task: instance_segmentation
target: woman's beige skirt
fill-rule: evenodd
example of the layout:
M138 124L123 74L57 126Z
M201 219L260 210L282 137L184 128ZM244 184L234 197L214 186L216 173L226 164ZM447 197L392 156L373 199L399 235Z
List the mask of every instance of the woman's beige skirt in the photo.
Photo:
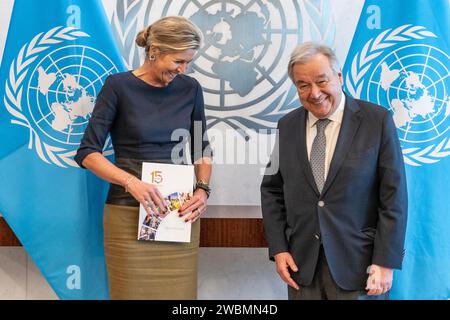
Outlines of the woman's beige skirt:
M190 243L137 241L139 208L133 207L106 204L104 212L104 237L105 255L108 272L110 299L165 299L169 300L176 299L197 299L197 276L198 254L200 231L200 223L198 219L192 226Z

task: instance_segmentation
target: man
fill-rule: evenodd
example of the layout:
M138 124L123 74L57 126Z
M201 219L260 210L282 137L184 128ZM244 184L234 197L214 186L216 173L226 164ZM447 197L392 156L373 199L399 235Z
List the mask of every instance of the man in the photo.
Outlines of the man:
M402 265L407 214L407 193L403 159L395 125L388 110L365 101L355 100L342 92L342 75L334 52L327 46L311 43L306 43L297 47L292 53L288 68L289 75L297 88L302 107L289 113L279 121L277 142L261 186L262 211L270 258L276 262L277 272L288 285L288 299L385 299L392 283L393 269L400 269ZM271 174L268 169L276 167L275 173Z

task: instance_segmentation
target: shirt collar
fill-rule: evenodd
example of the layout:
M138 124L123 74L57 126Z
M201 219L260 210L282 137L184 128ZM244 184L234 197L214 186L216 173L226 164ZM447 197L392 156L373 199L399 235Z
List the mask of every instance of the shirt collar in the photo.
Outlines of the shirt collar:
M340 124L342 123L344 109L346 98L344 93L342 93L341 98L341 100L337 108L337 109L333 112L334 113L327 118L333 122L336 122ZM312 128L319 119L316 117L310 112L308 112L308 126Z

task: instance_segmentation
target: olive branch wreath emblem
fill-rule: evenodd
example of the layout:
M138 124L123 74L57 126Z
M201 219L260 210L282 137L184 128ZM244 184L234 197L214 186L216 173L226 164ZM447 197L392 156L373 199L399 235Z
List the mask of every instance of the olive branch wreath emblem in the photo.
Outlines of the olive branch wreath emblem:
M23 113L24 82L29 72L30 65L38 58L40 53L48 49L52 46L67 41L71 41L81 37L89 37L89 35L75 28L58 26L46 32L38 33L30 42L23 45L18 55L11 63L9 73L9 77L5 82L5 90L4 103L7 110L14 118L11 121L12 124L23 126L29 129L29 135L28 150L35 148L38 155L43 161L49 164L54 164L63 168L68 168L66 166L79 167L73 159L76 151L50 145L41 140L40 136Z
M154 4L153 0L146 1L140 0L118 0L111 21L113 32L120 49L125 64L129 69L136 68L139 64L139 54L134 44L134 38L141 27L138 22L140 13L145 11L145 24L149 23L148 18L151 8ZM283 93L261 111L255 114L243 116L236 115L232 116L214 116L208 115L208 127L212 127L221 122L224 122L236 130L243 129L250 127L255 130L275 129L278 119L283 115L299 106L295 87L291 85L291 88ZM334 41L335 33L335 23L330 10L327 9L329 0L312 1L306 0L301 5L302 11L311 36L312 40L316 41L320 41L331 45Z
M405 42L424 39L428 37L438 38L435 34L429 31L424 26L415 26L408 24L395 28L387 29L377 36L368 40L361 51L355 55L352 61L350 70L345 74L345 85L350 95L356 98L361 98L363 89L367 79L365 76L372 66L374 60L381 55L388 49L396 45L400 42ZM405 163L414 166L420 166L424 164L430 164L438 162L442 158L450 155L450 138L445 138L440 143L427 146L424 149L415 147L411 148L404 148L402 150Z

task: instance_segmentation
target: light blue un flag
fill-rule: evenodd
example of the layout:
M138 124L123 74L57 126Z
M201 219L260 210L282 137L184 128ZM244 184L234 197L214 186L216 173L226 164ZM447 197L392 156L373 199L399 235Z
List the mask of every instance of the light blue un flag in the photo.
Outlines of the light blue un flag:
M0 105L0 211L55 292L61 299L108 299L108 291L103 249L102 211L107 185L88 172L77 167L73 159L94 106L96 97L107 76L123 68L120 56L115 46L103 8L98 0L61 0L55 1L15 0L1 68ZM111 154L111 145L108 141L104 151Z
M450 3L446 0L425 1L421 0L366 0L364 7L344 68L345 89L350 95L382 105L390 110L397 128L403 151L407 175L409 202L409 213L406 240L406 252L402 271L395 272L391 299L450 299L450 200L448 188L450 179Z

